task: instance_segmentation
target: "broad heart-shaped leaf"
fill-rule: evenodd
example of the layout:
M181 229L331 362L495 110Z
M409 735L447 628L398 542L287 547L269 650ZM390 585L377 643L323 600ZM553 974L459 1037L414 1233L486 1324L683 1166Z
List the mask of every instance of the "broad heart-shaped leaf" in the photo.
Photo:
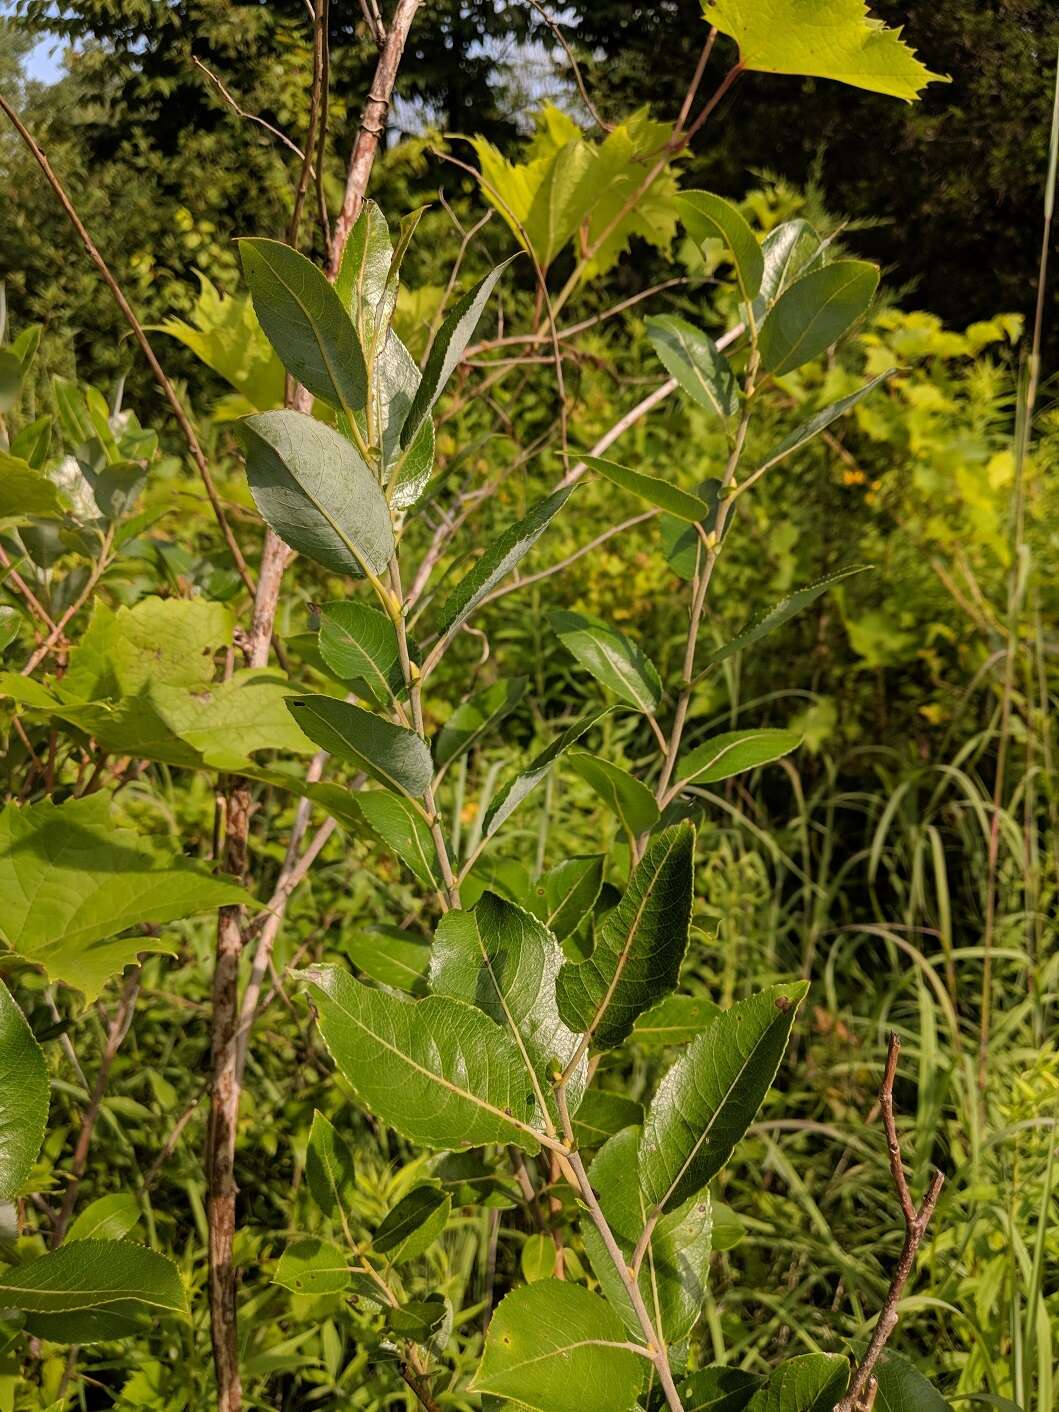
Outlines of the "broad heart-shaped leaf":
M294 411L278 411L252 415L241 422L238 429L245 445L248 482L260 514L286 544L337 574L381 574L394 554L394 537L390 514L381 488L355 447L336 431L313 418Z
M707 998L673 994L668 996L651 1009L639 1017L633 1030L633 1040L644 1049L657 1049L672 1045L682 1045L698 1037L706 1026L723 1013L720 1007Z
M436 848L429 828L421 813L404 797L385 790L358 791L353 797L356 807L373 833L403 861L418 880L426 886L437 888L439 884Z
M762 1377L737 1368L715 1365L694 1372L684 1383L677 1385L686 1412L742 1412L764 1381Z
M512 1035L520 1053L529 1082L539 1101L534 1122L542 1126L546 1115L540 1111L542 1100L554 1123L556 1116L550 1096L551 1077L563 1070L577 1046L579 1038L562 1023L556 1005L555 982L564 958L556 939L535 916L487 891L471 911L450 911L439 921L432 950L430 980L433 994L450 996L476 1006ZM571 1083L571 1110L579 1103L587 1065L582 1065Z
M135 960L140 951L171 951L171 945L158 937L136 936L110 940L131 927L148 923L160 924L249 899L243 889L163 850L131 830L116 827L111 818L109 798L100 792L56 806L48 800L21 807L11 803L0 814L0 936L20 956L44 967L50 979L81 989L87 1001L95 1000L106 980Z
M650 712L657 708L662 694L661 682L653 665L636 645L617 629L592 615L561 610L549 613L549 623L563 644L576 660L602 684L631 705L645 712Z
M104 1196L90 1203L71 1225L65 1237L65 1244L88 1239L108 1239L119 1240L125 1237L139 1224L142 1214L139 1201L134 1194L118 1192Z
M507 1142L532 1153L539 1149L533 1126L535 1102L515 1040L479 1009L446 996L431 996L414 1003L361 985L347 973L333 966L317 966L295 974L311 986L321 1033L338 1068L368 1111L409 1140L430 1148L447 1149Z
M782 294L764 321L759 334L759 347L762 371L780 377L816 358L834 344L870 306L879 282L879 268L867 262L855 260L839 260L803 275Z
M890 369L876 377L853 393L820 410L811 418L799 426L787 437L764 459L759 469L769 469L809 442L830 424L844 415L878 386L892 376L897 369Z
M640 1293L667 1343L680 1343L691 1331L703 1309L712 1243L711 1201L708 1192L704 1193L658 1221L639 1271ZM611 1230L626 1259L630 1260L650 1212L637 1181L637 1151L641 1130L632 1126L615 1135L601 1149L590 1166L589 1177ZM621 1315L630 1331L639 1334L640 1326L624 1286L595 1226L583 1216L579 1226L593 1270L606 1296Z
M736 382L728 361L711 338L686 320L674 315L649 317L646 321L647 335L664 367L698 405L724 419L734 415L739 404Z
M573 492L573 485L558 490L533 506L524 518L512 525L494 540L444 602L436 615L435 626L440 636L449 636L466 621L482 601L526 555Z
M807 981L772 987L739 1003L712 1021L668 1071L648 1108L639 1151L640 1184L649 1202L668 1212L699 1192L723 1167L756 1114L776 1074L799 1005L808 988Z
M313 395L350 416L364 405L367 383L364 355L353 321L322 271L292 247L264 238L245 238L239 242L243 265L260 324L287 370Z
M45 1059L24 1016L5 985L0 981L0 1202L7 1202L19 1191L29 1176L43 1141L50 1099L50 1087Z
M640 1104L620 1094L592 1086L586 1092L577 1113L573 1118L574 1134L580 1149L598 1147L609 1138L631 1126L639 1127L643 1121L643 1109Z
M353 1154L348 1144L325 1115L315 1110L307 1146L305 1171L306 1183L313 1199L324 1215L344 1223L349 1217L355 1198L355 1170Z
M752 729L723 733L712 737L691 751L678 762L677 773L679 781L686 785L714 783L778 759L800 746L802 737L797 732L775 729Z
M401 445L406 448L410 445L460 360L482 316L495 286L504 270L518 256L512 256L491 271L459 300L444 320L432 343L419 385L401 431Z
M167 1258L131 1241L80 1240L22 1264L0 1271L0 1304L38 1315L55 1315L111 1308L116 1314L163 1313L187 1314L186 1296L176 1265Z
M0 449L0 520L22 518L27 516L57 518L63 516L64 508L58 488L52 480L20 458Z
M130 608L122 605L113 610L101 599L95 600L89 625L70 653L68 667L62 679L62 692L66 700L94 701L101 698L135 695L148 684L200 688L210 684L215 673L214 651L231 644L234 623L228 606L199 599L145 597Z
M871 565L853 565L796 590L749 623L733 638L709 654L704 671L756 642L797 615L836 584L870 569Z
M630 1412L643 1386L648 1365L644 1358L628 1349L628 1334L621 1320L603 1298L566 1281L544 1280L513 1290L498 1306L488 1328L483 1356L471 1390L513 1400L538 1412Z
M424 991L430 960L430 945L423 937L387 924L371 924L344 935L342 944L344 952L360 972L382 985L418 995Z
M392 1265L416 1258L424 1253L445 1228L451 1209L451 1195L435 1184L425 1183L415 1187L390 1210L378 1228L372 1240L372 1249L378 1254L386 1255Z
M381 704L398 695L404 687L396 629L390 618L373 607L353 599L324 605L320 608L319 651L326 665L342 681L362 681L373 698Z
M886 1349L875 1368L875 1378L878 1385L875 1406L881 1412L952 1412L950 1404L924 1376L904 1357Z
M416 796L422 795L431 783L433 766L428 745L416 732L396 725L350 703L325 695L289 697L287 704L300 728L321 747L355 764L390 789Z
M711 507L706 501L663 480L606 459L585 454L581 458L587 466L596 471L608 480L653 505L682 520L692 524L705 519L710 515Z
M764 1386L757 1391L747 1405L748 1412L830 1412L846 1391L850 1374L850 1362L843 1356L814 1353L800 1355L786 1360L770 1374Z
M902 39L900 28L892 29L869 16L865 0L707 0L703 8L706 21L737 41L742 67L758 71L824 78L913 102L929 81L949 81L928 71Z
M298 1294L314 1296L337 1293L347 1288L352 1280L351 1255L332 1243L315 1237L294 1240L284 1251L278 1263L273 1278L274 1282Z
M736 207L719 196L704 191L685 190L675 199L679 215L692 239L701 244L706 239L718 239L724 242L731 255L743 300L750 304L759 293L764 269L764 262L761 247L750 226Z
M496 682L471 697L456 708L440 730L434 744L434 756L439 767L446 765L470 749L488 731L508 715L521 701L529 679L522 676Z
M555 986L560 1015L571 1029L588 1035L598 1049L614 1048L631 1032L636 1018L675 988L687 946L691 908L695 829L685 822L652 837L618 906L604 920L591 958L581 963L565 963Z
M584 751L571 751L567 758L569 765L588 784L611 811L616 814L628 832L636 837L653 827L659 817L658 807L649 789L633 776L617 765Z
M530 909L559 941L570 935L594 906L601 889L606 858L601 854L568 857L556 865L541 877L530 900Z
M487 811L483 825L484 837L491 837L514 812L528 795L545 776L560 757L595 725L609 715L612 707L595 714L578 719L544 750L533 759L527 767L520 771L501 788Z

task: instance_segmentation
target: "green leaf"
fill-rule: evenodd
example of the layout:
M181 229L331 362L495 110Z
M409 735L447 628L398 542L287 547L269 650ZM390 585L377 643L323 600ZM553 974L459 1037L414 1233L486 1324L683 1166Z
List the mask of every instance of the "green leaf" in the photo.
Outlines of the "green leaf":
M457 302L443 322L434 339L427 357L421 380L401 431L401 446L408 447L433 407L460 360L485 310L486 305L501 274L516 256L512 256L493 269Z
M135 718L141 705L153 710L166 728L195 750L202 762L214 768L237 771L248 764L251 753L265 749L312 755L313 743L292 719L287 706L293 694L286 678L270 668L237 670L228 680L206 689L193 690L151 684L143 697L128 698ZM150 742L145 742L143 754L151 755Z
M10 412L18 398L22 376L22 367L19 358L9 349L0 349L0 415Z
M419 935L385 924L375 924L358 929L343 937L343 950L358 970L379 984L416 994L423 989L430 962L430 945Z
M657 708L662 694L661 682L653 665L634 643L618 630L592 615L559 610L548 614L549 622L563 644L579 663L603 685L614 692L623 700L645 712L652 712Z
M27 462L33 469L40 470L46 462L51 439L52 417L48 414L44 414L24 426L11 438L10 451L13 457Z
M98 793L56 806L48 800L22 807L10 803L0 814L0 934L11 948L26 959L44 967L50 979L81 989L88 1001L95 1000L106 980L136 960L139 951L171 951L173 943L145 935L109 940L130 927L150 923L159 924L249 900L242 888L160 848L131 830L120 828L112 821L108 796Z
M875 1367L874 1374L877 1384L877 1392L874 1407L880 1412L952 1412L950 1404L924 1376L906 1358L886 1349Z
M372 777L391 789L420 797L429 786L434 772L428 744L416 732L396 725L350 703L325 695L288 697L288 706L299 725L316 744L344 759L350 760Z
M834 421L840 418L884 381L893 376L897 369L890 369L876 377L853 393L822 409L807 421L799 426L763 461L758 469L769 469L809 442Z
M394 554L394 539L390 513L381 488L356 448L337 432L313 418L294 411L274 411L245 418L238 427L245 449L249 485L260 514L286 544L337 574L381 574Z
M720 239L730 251L743 300L751 304L760 291L764 268L761 246L748 223L736 207L719 196L704 191L684 190L675 198L678 212L690 236L699 244L708 239Z
M323 1214L333 1219L347 1220L353 1209L356 1195L354 1156L348 1144L325 1115L315 1110L306 1151L305 1179L311 1196Z
M439 921L432 949L430 979L433 994L449 996L476 1006L513 1036L538 1099L537 1123L544 1124L539 1101L542 1097L551 1110L550 1087L553 1074L561 1072L576 1050L579 1038L562 1023L556 1005L556 981L564 956L555 938L534 915L490 892L486 892L471 911L450 911ZM576 1108L584 1082L583 1068L572 1087L571 1108Z
M627 1127L642 1125L644 1114L641 1104L616 1093L591 1087L586 1092L573 1120L574 1135L580 1148L596 1147Z
M435 443L433 425L428 416L406 448L402 451L401 434L421 381L419 368L397 335L390 329L374 364L371 387L375 398L373 440L381 449L384 484L390 485L389 497L395 509L404 509L416 503L427 484L433 465ZM359 414L358 419L366 436L367 426L364 414Z
M660 1331L667 1344L681 1343L696 1323L704 1305L711 1250L712 1217L709 1194L705 1192L658 1222L646 1250L638 1281L643 1300L661 1325ZM637 1152L640 1130L630 1126L609 1140L600 1150L591 1165L589 1175L607 1222L627 1261L631 1258L650 1211L637 1182ZM602 1289L631 1332L639 1335L640 1325L622 1281L595 1226L583 1217L579 1225L589 1260Z
M697 1193L721 1170L753 1119L776 1075L799 1004L809 987L806 981L772 987L735 1005L709 1024L666 1074L648 1108L639 1153L640 1182L648 1201L668 1212Z
M523 1277L529 1284L554 1277L557 1261L557 1251L555 1243L550 1236L543 1234L533 1234L526 1237L520 1255L520 1266Z
M49 478L23 460L0 449L0 519L13 519L33 516L58 518L64 514L64 506L57 487Z
M853 565L796 590L751 621L733 638L709 654L704 671L756 642L797 615L836 584L870 569L872 565Z
M604 918L592 957L581 963L565 962L555 986L560 1015L571 1029L589 1035L597 1049L613 1048L629 1035L638 1016L675 988L687 945L691 910L694 828L685 822L652 837L618 906Z
M567 486L536 503L524 518L513 525L496 538L447 598L437 614L434 627L441 638L449 637L466 621L481 602L529 552L573 492L574 486Z
M19 635L24 621L20 612L11 605L0 605L0 654L2 654Z
M722 1366L710 1366L693 1374L678 1389L686 1412L742 1412L764 1381L762 1377L737 1368Z
M342 1292L351 1282L350 1254L329 1242L315 1237L294 1240L284 1251L277 1265L272 1281L298 1294L316 1296Z
M743 68L764 72L819 77L914 102L927 82L949 80L929 72L901 38L901 28L892 29L869 16L863 0L755 0L709 0L702 8L706 21L737 41Z
M581 459L591 468L613 483L681 520L692 524L708 519L712 508L706 501L667 482L642 472L636 471L609 460L584 454Z
M532 1127L534 1101L516 1042L479 1009L446 996L431 996L414 1003L363 986L337 967L317 966L295 974L312 986L320 1030L335 1062L365 1108L409 1140L436 1149L509 1142L533 1153L539 1147Z
M349 600L323 605L320 610L319 651L326 665L342 681L362 681L374 699L381 705L396 697L404 688L396 628L390 618L376 609L356 601Z
M127 1235L139 1224L142 1214L139 1202L132 1193L112 1193L90 1203L71 1225L65 1237L65 1244L86 1239L105 1239L120 1240Z
M879 268L867 262L855 260L839 260L808 273L791 285L779 298L760 329L759 344L762 370L775 376L781 376L818 357L834 344L870 307L879 281Z
M147 684L195 688L207 686L215 675L214 652L231 644L234 623L229 607L201 599L165 599L149 595L130 608L122 605L112 610L101 600L95 601L88 627L70 653L68 669L62 680L63 694L86 702L104 697L137 695Z
M610 714L610 708L592 715L583 717L573 723L549 746L532 760L528 766L505 783L495 797L486 814L483 826L484 837L490 838L514 812L528 795L547 774L558 759L596 724Z
M634 836L638 836L652 828L658 822L659 814L658 807L650 790L640 781L620 767L595 755L581 751L571 751L567 757L569 765L595 792L603 802L619 819L626 830Z
M357 809L373 833L403 861L418 880L426 886L435 888L439 886L436 847L430 830L421 813L405 798L385 790L377 791L359 791L354 797Z
M393 252L393 248L386 218L373 200L366 200L350 232L334 286L335 291L342 305L352 317L358 332L362 348L368 347L374 335L376 310L384 292Z
M602 886L605 861L604 854L567 857L543 875L536 886L528 907L544 924L557 940L561 941L572 933L594 906Z
M363 351L353 324L339 297L321 270L299 252L281 242L260 238L245 238L239 241L243 267L261 326L287 369L308 391L349 416L364 405L367 381Z
M79 1240L0 1273L0 1304L36 1314L59 1314L111 1308L117 1313L187 1313L186 1295L175 1263L160 1254L132 1242L108 1240Z
M436 1347L447 1342L446 1326L451 1327L452 1312L447 1300L442 1295L434 1293L421 1300L410 1300L398 1308L387 1307L383 1310L387 1326L396 1337L426 1346Z
M50 1088L46 1062L27 1021L5 985L0 981L0 1202L7 1202L18 1193L29 1176L43 1141L49 1106Z
M653 1050L672 1045L683 1045L697 1037L705 1027L723 1013L720 1007L705 997L670 995L639 1018L633 1030L633 1040L643 1048Z
M471 1390L513 1400L538 1412L630 1412L643 1385L647 1367L645 1359L627 1349L628 1335L619 1317L601 1297L565 1281L543 1280L512 1291L499 1304L488 1327L483 1356Z
M783 222L770 230L761 242L764 267L761 288L754 307L755 316L758 322L784 290L820 251L822 242L816 230L804 219L797 218Z
M771 1373L764 1387L759 1389L747 1405L749 1412L830 1412L846 1391L849 1382L850 1366L845 1356L818 1354L802 1355L788 1359Z
M528 677L516 677L511 679L498 681L458 705L439 732L434 745L434 754L439 769L472 748L479 739L509 714L521 701L528 683Z
M738 410L739 401L735 379L728 361L709 336L682 318L672 315L648 317L646 321L646 332L662 364L698 405L725 420Z
M801 737L797 732L775 729L755 729L722 733L709 739L691 751L678 762L677 777L685 785L714 783L781 758L801 745Z
M390 1263L395 1265L421 1256L444 1230L451 1211L451 1196L436 1185L427 1183L416 1186L390 1210L378 1228L372 1241L372 1248L378 1254L387 1256Z

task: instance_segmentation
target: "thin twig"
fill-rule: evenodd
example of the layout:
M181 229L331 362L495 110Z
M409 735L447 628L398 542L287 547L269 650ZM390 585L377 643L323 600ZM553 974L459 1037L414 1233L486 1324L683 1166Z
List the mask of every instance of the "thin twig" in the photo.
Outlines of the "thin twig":
M241 119L257 124L285 146L301 161L305 161L305 154L287 135L260 116L243 109L218 76L211 71L197 56L191 55L192 62L217 89L225 103L235 115Z
M527 0L533 9L540 15L563 49L570 63L579 92L586 107L597 126L603 131L608 133L614 131L614 125L605 121L597 110L588 93L579 64L559 25L545 10L538 0Z

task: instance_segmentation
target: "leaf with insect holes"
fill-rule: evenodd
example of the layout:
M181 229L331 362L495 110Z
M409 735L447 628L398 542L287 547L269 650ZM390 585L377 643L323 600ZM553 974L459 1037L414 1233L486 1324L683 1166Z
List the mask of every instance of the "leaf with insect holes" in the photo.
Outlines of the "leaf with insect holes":
M699 244L708 239L721 239L730 253L743 300L749 303L759 294L764 271L764 261L760 244L751 228L741 213L733 204L714 194L698 190L683 190L676 199L677 210L691 238Z
M529 794L545 777L558 759L593 727L611 713L611 707L592 715L580 718L570 726L524 768L502 786L487 811L483 826L483 837L490 838L514 812Z
M393 556L395 544L389 509L379 484L355 447L337 432L313 418L294 411L274 411L247 417L237 427L245 446L248 483L260 514L284 543L333 572L344 575L381 574Z
M638 1155L640 1184L649 1203L669 1212L697 1194L721 1170L754 1118L778 1070L798 1008L808 988L807 981L772 987L736 1004L709 1023L665 1075L648 1108Z
M682 786L714 783L781 758L799 746L803 737L798 733L779 729L754 729L724 733L712 737L683 757L678 763L677 776Z
M797 615L837 584L851 577L869 570L872 565L853 565L796 590L749 623L733 638L709 654L703 672L756 642Z
M294 974L310 986L321 1033L335 1063L363 1106L410 1141L440 1150L505 1142L532 1153L539 1148L532 1126L536 1106L521 1056L513 1038L478 1008L450 997L433 995L415 1003L366 987L335 966L316 966Z
M50 1100L50 1086L45 1059L28 1023L6 986L0 981L0 1201L6 1202L16 1195L29 1177L43 1141Z
M663 366L697 404L723 420L733 416L738 409L739 401L735 378L728 361L710 336L679 316L664 315L647 318L646 332Z
M565 962L555 986L560 1014L570 1029L590 1035L597 1050L613 1048L629 1035L638 1016L675 988L687 946L692 902L692 873L695 837L693 826L683 822L652 837L617 907L604 919L592 956L582 963Z
M414 731L394 724L355 705L326 695L287 697L287 705L299 726L311 740L324 749L354 763L389 789L420 797L429 786L434 771L427 742Z
M711 512L711 507L705 500L665 481L606 459L585 454L581 459L591 468L608 480L671 515L692 524L707 519Z
M490 1322L481 1359L471 1390L512 1400L537 1412L630 1412L643 1385L648 1365L642 1355L628 1349L628 1334L621 1320L602 1297L569 1282L547 1279L514 1290L501 1301Z
M424 1183L413 1188L386 1215L372 1239L372 1248L378 1255L384 1255L391 1264L398 1264L421 1256L444 1231L451 1209L451 1195L433 1183Z
M762 371L780 377L818 357L834 344L866 312L872 301L879 281L879 268L865 261L839 260L808 273L789 286L776 302L760 329L759 347Z
M293 1241L284 1251L277 1265L273 1281L297 1294L315 1296L338 1293L349 1287L352 1275L350 1254L330 1242L314 1237Z
M591 673L600 683L631 705L645 712L651 712L657 708L662 694L661 682L654 666L638 647L620 631L593 615L561 610L548 613L549 623L560 640L581 666Z
M261 238L243 238L239 243L243 267L261 327L286 368L310 393L349 416L364 405L367 381L363 350L355 328L338 295L321 270L298 251L278 241Z

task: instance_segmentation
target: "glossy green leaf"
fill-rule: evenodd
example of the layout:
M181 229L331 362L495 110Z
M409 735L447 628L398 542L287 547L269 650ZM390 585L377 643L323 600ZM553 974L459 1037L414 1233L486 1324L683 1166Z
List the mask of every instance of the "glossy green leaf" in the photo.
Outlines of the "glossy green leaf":
M301 729L318 745L343 759L349 760L388 788L419 797L429 787L434 770L428 745L416 732L396 725L353 704L325 695L288 697L288 706Z
M445 1333L446 1326L451 1327L452 1313L447 1300L441 1294L433 1294L424 1299L407 1301L398 1308L384 1308L384 1314L388 1328L396 1337L426 1346L442 1346L447 1340Z
M270 527L289 546L337 574L381 574L394 554L394 538L389 509L379 484L355 447L336 431L313 418L294 411L274 411L245 418L238 427L246 452L247 477L257 508Z
M156 846L131 830L117 827L111 817L109 797L100 792L56 806L48 800L25 806L10 804L0 814L0 936L20 956L44 967L49 977L80 989L89 1001L95 999L107 979L135 960L140 951L171 951L172 943L155 936L140 935L111 940L129 928L146 923L160 924L249 899L242 888Z
M758 641L796 616L836 584L870 569L871 565L853 565L794 591L747 624L736 636L709 654L705 667L711 667Z
M635 837L647 831L657 823L659 816L658 807L650 790L640 781L617 765L584 751L571 751L567 758L569 765L594 791L602 801L619 819L626 830Z
M439 767L446 765L473 747L479 739L508 715L519 703L524 695L528 681L526 676L499 681L479 692L456 708L440 730L434 744L434 756Z
M106 1239L119 1240L131 1233L141 1220L142 1213L139 1201L132 1193L111 1193L90 1203L73 1222L66 1234L64 1244L87 1239Z
M309 1191L315 1203L325 1215L333 1219L345 1220L353 1208L356 1194L354 1157L349 1145L325 1115L315 1110L306 1151L305 1177Z
M434 405L459 362L484 312L489 299L502 273L515 256L497 266L460 299L443 321L432 343L418 388L401 432L401 446L408 447Z
M260 238L245 238L239 242L243 267L261 326L290 374L312 394L349 415L364 405L367 381L363 351L352 320L323 272L297 251L281 242Z
M723 733L712 737L683 756L678 763L677 778L686 785L714 783L781 758L799 746L802 738L798 733L779 729L753 729Z
M731 1207L715 1200L713 1200L713 1247L715 1251L723 1251L734 1248L747 1236L747 1229L740 1217Z
M18 636L24 623L24 619L19 611L12 606L4 604L0 606L0 654L2 654Z
M814 439L822 430L844 415L880 385L894 375L896 369L890 369L874 378L853 393L818 411L814 416L798 427L771 452L761 464L760 469L769 469Z
M362 681L374 699L382 705L397 696L404 688L396 629L391 619L376 609L358 601L348 600L324 605L320 608L319 650L325 664L341 681Z
M644 1114L641 1104L620 1094L592 1086L587 1090L573 1119L574 1136L580 1148L596 1148L609 1138L631 1126L639 1127L642 1123Z
M335 292L357 328L362 348L367 348L375 332L375 312L384 292L393 252L393 247L386 218L376 203L370 199L365 201L349 235L334 286Z
M424 990L430 962L430 945L424 938L400 928L384 924L373 924L353 931L343 936L343 950L359 972L379 983L402 991L417 994Z
M619 904L603 921L592 957L581 963L566 962L559 975L556 990L560 1015L570 1029L590 1035L597 1050L613 1048L629 1035L638 1016L675 988L687 946L691 910L694 828L685 822L652 837Z
M439 884L436 848L430 829L420 812L404 797L385 790L357 792L355 799L357 809L373 833L402 860L417 879L426 886L436 888Z
M602 684L634 707L650 713L657 708L662 694L661 682L654 666L633 642L618 630L595 616L561 610L548 614L549 623L563 644L576 660Z
M592 909L600 893L606 859L602 853L566 858L543 875L535 887L529 903L530 910L540 919L557 940L561 941L571 934Z
M678 519L693 524L710 517L710 505L700 497L683 490L669 482L600 457L583 455L584 463L608 480Z
M310 985L322 1036L335 1062L363 1106L409 1140L436 1149L509 1142L533 1153L538 1145L532 1126L535 1105L521 1056L514 1040L481 1010L447 996L433 995L414 1003L361 985L345 972L330 966L317 966L296 974Z
M423 420L415 436L406 447L402 448L401 433L421 382L420 370L397 335L390 329L373 367L372 386L374 397L372 440L381 450L384 483L390 487L388 494L394 509L405 509L416 503L425 488L433 466L435 442L433 425L429 417ZM367 433L366 421L362 413L359 419Z
M730 417L738 410L739 402L736 382L728 361L710 336L684 319L674 315L649 317L646 321L646 332L663 366L697 404L722 419Z
M743 300L751 303L760 291L764 268L764 262L761 247L750 226L737 208L719 196L704 191L685 190L675 199L679 214L691 238L700 244L707 239L721 239L730 253Z
M639 1151L640 1182L647 1200L668 1212L696 1194L721 1170L754 1118L778 1070L798 1007L808 988L806 981L772 987L738 1003L711 1022L668 1071L648 1108Z
M711 1366L700 1370L677 1386L686 1412L742 1412L764 1381L762 1377L738 1368L723 1366Z
M315 1237L294 1240L284 1251L278 1262L273 1281L297 1294L316 1296L340 1292L348 1288L351 1281L351 1255L332 1243Z
M762 240L763 272L761 287L755 306L755 315L758 322L784 290L820 252L822 242L816 230L803 218L795 218L776 225Z
M0 1271L0 1304L36 1314L60 1314L118 1306L116 1312L178 1313L187 1314L186 1296L177 1268L170 1259L133 1242L105 1240L80 1240L19 1265Z
M759 334L759 347L762 371L781 376L818 357L834 344L867 310L873 299L879 280L879 268L867 262L854 260L839 260L803 275L782 294L764 321Z
M552 1278L555 1274L557 1259L557 1251L555 1243L550 1236L538 1233L527 1236L520 1253L520 1267L524 1279L529 1283Z
M684 1045L697 1037L707 1025L723 1013L720 1007L705 997L678 995L670 995L639 1017L633 1030L633 1039L643 1048L652 1050L672 1045Z
M946 80L929 72L901 38L901 28L890 28L869 16L864 0L708 0L703 9L705 20L736 40L743 68L771 73L814 76L912 101L928 82Z
M512 525L495 539L448 596L437 613L434 625L440 637L450 636L466 621L486 596L501 582L532 548L573 492L574 486L567 486L536 503L524 518Z
M60 517L65 512L58 488L52 480L20 458L0 449L0 519L16 519L28 516L43 517Z
M378 1254L386 1256L391 1264L398 1264L421 1256L444 1231L451 1209L451 1195L434 1184L424 1183L413 1188L388 1213L376 1231L372 1241L372 1248Z
M837 1355L810 1353L787 1359L769 1375L764 1387L759 1389L747 1405L749 1412L830 1412L846 1391L849 1382L850 1366L847 1358Z
M43 1141L50 1100L50 1086L45 1058L23 1014L5 985L0 980L0 1202L7 1202L20 1191L30 1174Z
M886 1349L875 1367L874 1374L877 1384L874 1412L953 1412L949 1403L912 1363L902 1356Z
M642 1356L627 1349L628 1335L620 1318L601 1297L566 1281L543 1280L512 1291L499 1304L489 1325L482 1357L471 1390L513 1400L538 1412L630 1412L645 1381L648 1364Z
M595 725L610 713L609 709L579 719L570 726L549 746L532 760L528 766L505 783L494 798L486 814L483 827L485 837L491 837L514 812L528 795L547 774L558 759Z

